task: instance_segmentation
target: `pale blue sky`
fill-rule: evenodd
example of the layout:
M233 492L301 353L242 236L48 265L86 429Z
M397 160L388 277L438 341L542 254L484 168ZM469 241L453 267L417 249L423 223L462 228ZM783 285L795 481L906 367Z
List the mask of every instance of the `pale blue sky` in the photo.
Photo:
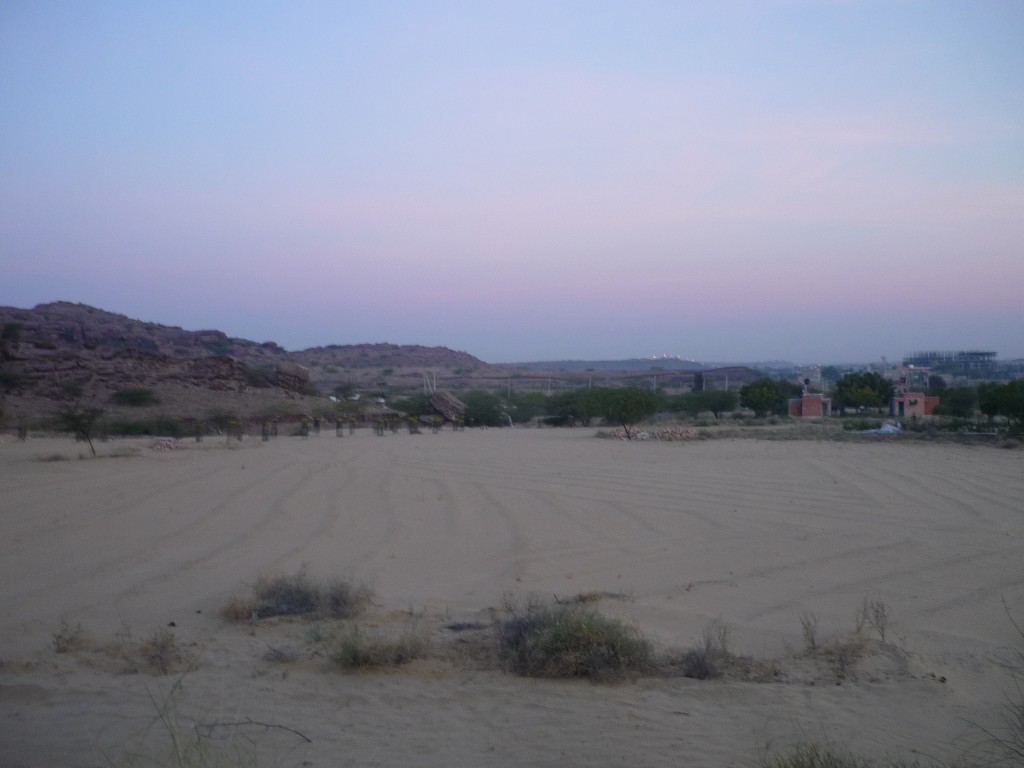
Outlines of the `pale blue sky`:
M9 2L0 7L0 304L23 306L59 299L84 302L138 318L281 343L287 347L382 341L450 346L492 361L676 354L697 359L835 361L893 358L918 348L990 347L1006 358L1024 354L1024 1L786 0L679 2L552 2L201 3Z

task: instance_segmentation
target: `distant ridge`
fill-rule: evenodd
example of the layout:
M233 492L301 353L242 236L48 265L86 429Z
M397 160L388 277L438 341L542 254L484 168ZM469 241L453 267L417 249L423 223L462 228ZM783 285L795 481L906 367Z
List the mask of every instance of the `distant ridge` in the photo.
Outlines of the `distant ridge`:
M33 350L107 352L127 350L181 358L228 356L248 365L263 366L282 362L353 367L400 366L404 365L473 367L487 365L476 357L444 347L430 347L384 343L334 344L291 352L272 341L258 342L230 336L218 330L189 331L182 328L138 320L80 303L58 301L38 305L31 309L0 307L0 324L14 323L20 327L20 340L26 355Z
M332 345L291 352L272 341L259 342L233 337L215 329L194 331L135 319L82 304L60 301L25 309L0 306L0 327L5 330L0 359L0 398L6 399L8 414L30 417L53 411L54 404L80 398L110 408L112 394L125 388L145 388L156 393L161 410L181 414L204 408L263 411L281 401L293 401L287 408L307 409L306 398L324 398L341 386L347 391L379 390L394 386L406 389L422 384L426 372L456 371L486 375L491 367L470 354L445 348L383 343Z
M497 367L524 370L569 371L575 372L598 371L649 371L653 370L678 371L701 371L705 366L699 362L673 357L660 357L658 358L636 358L620 360L564 360L504 363L493 364Z

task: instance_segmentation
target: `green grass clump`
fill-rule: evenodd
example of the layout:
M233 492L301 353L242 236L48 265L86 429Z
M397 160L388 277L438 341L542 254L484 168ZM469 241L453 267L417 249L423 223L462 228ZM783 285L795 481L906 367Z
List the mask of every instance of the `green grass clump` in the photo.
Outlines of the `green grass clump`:
M322 618L348 619L357 615L367 607L373 594L365 585L353 585L341 580L335 580L325 584L316 584L303 571L291 576L261 577L252 588L250 595L233 597L222 611L225 617L237 621L255 620L276 616L314 616Z
M635 628L579 605L563 605L547 606L531 603L524 608L508 606L510 616L496 624L500 654L512 672L528 677L609 679L647 672L653 667L651 643L642 637Z

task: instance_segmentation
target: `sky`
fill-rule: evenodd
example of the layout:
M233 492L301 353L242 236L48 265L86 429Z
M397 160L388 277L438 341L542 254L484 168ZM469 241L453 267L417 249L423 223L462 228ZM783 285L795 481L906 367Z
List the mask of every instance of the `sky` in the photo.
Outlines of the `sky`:
M490 362L627 358L666 354L706 361L868 362L924 349L988 349L1005 358L1024 357L1024 7L1020 0L517 0L431 0L124 3L8 0L0 5L0 304L25 308L56 299L83 303L143 320L277 343L293 351L317 345L383 342L451 347Z

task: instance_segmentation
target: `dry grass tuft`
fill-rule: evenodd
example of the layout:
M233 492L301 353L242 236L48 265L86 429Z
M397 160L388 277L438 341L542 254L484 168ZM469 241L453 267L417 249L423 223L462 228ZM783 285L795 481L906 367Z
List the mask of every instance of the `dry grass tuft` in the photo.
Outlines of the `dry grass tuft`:
M275 616L314 616L320 618L332 618L347 619L355 617L368 606L372 597L372 591L364 585L354 586L338 579L325 584L316 584L301 570L293 576L260 577L248 595L232 597L221 611L223 616L233 621L254 621Z
M60 629L52 635L52 645L56 653L70 653L82 649L86 646L87 640L85 631L81 624L70 625L64 617L60 617Z
M760 762L761 768L923 768L927 765L937 766L942 765L935 763L922 763L918 761L909 762L899 758L891 758L880 761L876 761L858 756L828 744L823 746L815 743L805 742L795 745L787 754L773 756L763 755Z
M166 628L158 628L149 637L140 643L139 650L141 656L151 668L162 675L168 674L176 669L184 660L184 656L179 648L174 634Z
M704 628L700 644L684 652L672 665L678 667L683 676L701 680L721 678L734 658L728 648L729 629L727 625L715 619Z
M193 662L192 654L181 646L173 632L169 628L161 627L156 629L143 639L137 641L129 626L125 625L115 636L115 640L104 648L105 655L117 661L120 673L133 674L144 672L155 675L167 675L187 669Z
M396 636L380 629L365 629L356 624L351 625L330 643L330 657L344 670L374 669L404 665L414 660L426 657L429 649L429 642L417 623L413 623Z

